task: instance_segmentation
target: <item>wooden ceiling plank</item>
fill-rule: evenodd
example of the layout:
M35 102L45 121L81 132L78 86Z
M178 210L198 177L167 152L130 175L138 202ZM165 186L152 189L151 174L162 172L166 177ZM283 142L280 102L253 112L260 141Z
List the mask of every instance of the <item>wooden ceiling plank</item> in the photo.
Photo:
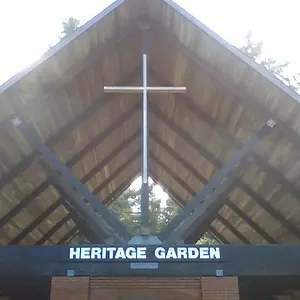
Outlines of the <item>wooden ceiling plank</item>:
M135 106L114 123L112 124L106 129L102 132L93 140L85 147L79 152L74 155L70 160L66 162L66 166L70 168L72 167L81 160L83 156L96 147L108 137L112 132L120 127L126 121L131 118L138 109L140 105L136 104ZM0 227L2 227L12 218L16 215L23 209L31 202L41 193L45 191L51 184L48 179L39 186L30 194L20 201L20 203L13 208L13 209L0 219ZM98 168L104 168L103 164L99 164ZM114 154L114 150L112 154Z
M222 164L219 160L202 147L198 142L194 140L192 136L178 125L174 123L171 119L160 110L157 105L151 104L151 111L162 121L171 128L172 131L176 132L179 136L196 150L209 161L217 168L221 168ZM294 234L300 240L300 230L283 216L267 202L256 192L246 183L242 179L238 178L236 180L236 184L258 204L270 214L277 221L284 227ZM206 155L209 154L209 156Z
M12 245L17 244L31 232L43 221L62 204L61 197L59 200L55 202L49 207L40 215L32 222L22 231L14 238L10 241L8 245Z
M149 156L151 160L152 159L169 174L171 174L169 175L178 182L187 192L193 196L195 195L195 193L191 187L174 172L160 159L152 152L151 151Z
M167 186L162 179L159 179L159 176L155 172L154 170L150 170L150 175L155 183L162 186L165 190L166 192L175 203L181 208L183 208L186 203L185 201L181 199L177 193L170 188L167 188Z
M8 118L1 122L0 127L2 131L9 124L11 119L15 117L25 118L26 119L32 115L39 107L43 103L48 100L51 96L63 86L68 84L70 82L77 76L83 72L95 63L99 59L103 60L107 56L111 54L123 41L135 35L139 34L139 30L135 25L131 25L127 28L123 29L121 33L116 36L112 37L111 40L105 42L105 45L99 46L93 49L91 53L82 61L79 63L74 63L66 72L65 70L64 76L58 76L56 80L52 83L50 87L47 87L47 91L44 91L43 95L39 95L39 97L32 99L27 103L26 107L10 116Z
M133 172L131 176L128 176L128 179L127 179L122 183L110 194L104 199L103 198L103 203L108 206L116 200L124 191L128 189L134 180L137 176L139 169L134 172Z
M251 242L239 231L227 220L221 215L218 213L216 216L217 219L225 226L241 241L245 244L251 244Z
M114 150L101 162L93 169L81 179L82 183L84 184L89 180L98 172L102 169L113 160L114 160L117 155L126 148L129 144L133 142L138 135L139 134L139 130L137 130L133 135L126 140L124 141ZM9 245L16 244L22 240L23 238L37 227L38 227L41 222L45 219L56 209L61 205L64 201L63 197L61 197L55 202L37 218L31 223L18 235L12 240L10 241Z
M71 219L71 215L70 213L66 215L57 223L40 239L36 242L36 245L41 245L43 244L53 235L68 221Z
M271 244L278 244L278 242L271 236L261 227L255 222L253 221L251 217L250 217L238 207L230 200L226 202L226 205L233 211L245 222L253 229L262 237L268 242Z
M104 181L96 188L94 189L93 193L94 195L98 195L101 191L103 189L118 176L118 174L124 171L128 167L132 164L136 162L138 158L141 154L141 150L137 150L134 154L130 156L126 162L119 167Z
M99 109L105 105L110 103L112 95L108 94L104 94L101 98L94 99L93 104L89 106L86 110L73 120L69 123L61 130L50 138L45 144L47 146L51 149L56 144L66 136L70 134L79 124L85 122L89 118L90 118L92 114L97 113ZM38 153L35 150L14 167L6 174L1 178L0 183L0 190L7 184L13 180L17 175L25 171L31 164L34 159ZM117 85L123 85L130 82L138 73L139 68L134 70L127 76L123 79L118 82Z
M230 244L230 242L222 235L212 226L209 226L208 229L209 232L218 240L222 243L225 244Z
M210 116L194 103L192 99L188 96L184 94L180 95L174 95L174 97L182 99L182 103L189 109L189 111L198 116L202 121L206 123L210 126L223 138L227 141L229 145L239 148L244 144L232 135L220 124L216 120ZM272 178L287 188L297 199L300 203L300 190L296 188L294 184L287 179L281 172L277 170L266 161L266 159L257 153L255 151L251 151L251 155L257 163L259 167L263 169L267 173L271 174ZM170 82L152 69L151 74L153 73L154 77L166 85L171 86Z
M174 177L173 176L173 175L177 175L168 168L168 167L165 169L166 166L158 158L153 155L151 155L151 159L155 159L153 160L162 167L169 175L172 179L173 180L179 184L182 185L183 182L185 184L182 187L186 188L187 186L187 184L182 181L183 180L178 181L178 176ZM189 187L187 188L191 191L191 195L195 194L191 188ZM232 227L232 226L229 222L227 225ZM243 236L242 235L239 231L239 236ZM231 228L227 228L230 230L231 230ZM200 235L198 239L201 237ZM224 225L227 227L225 224ZM234 228L233 230L235 230Z
M171 44L172 48L177 49L194 63L207 72L210 76L216 80L223 86L239 99L243 104L265 120L267 120L271 118L274 119L277 124L277 128L283 132L283 134L289 136L292 140L297 148L300 150L300 136L291 128L283 121L269 111L266 107L262 105L252 96L246 95L245 91L242 88L235 85L223 74L207 62L202 59L198 56L190 49L177 39L175 35L168 31L161 25L157 21L152 20L153 28L157 29L156 32L160 35L164 42Z
M119 195L132 183L132 179L137 176L136 175L138 170L133 174L135 175L131 176L131 180L126 181L125 184L123 184L114 191L116 191L120 194ZM66 238L64 236L64 238L60 240L57 244L61 244L65 243ZM72 229L71 229L69 233L66 235L69 235L72 231L73 233L74 228L77 230L78 227L76 226ZM85 235L87 235L87 238L92 241L94 240L88 237L88 236L85 232ZM108 201L104 201L104 204L108 205ZM119 196L115 196L116 198ZM111 193L110 197L112 195ZM99 243L99 242L100 241L96 242ZM44 240L43 243L45 242ZM71 214L70 212L69 214Z
M76 234L78 234L79 231L77 227L78 226L74 226L69 232L56 243L56 245L59 245L64 244L71 240Z
M155 134L154 132L150 131L150 137L167 152L177 161L192 174L204 184L206 185L209 181L201 175L197 170L188 163L173 149L166 143ZM226 200L226 205L228 206L234 211L251 227L267 241L272 244L277 244L277 241L273 238L262 228L256 223L240 209L230 200L229 195Z

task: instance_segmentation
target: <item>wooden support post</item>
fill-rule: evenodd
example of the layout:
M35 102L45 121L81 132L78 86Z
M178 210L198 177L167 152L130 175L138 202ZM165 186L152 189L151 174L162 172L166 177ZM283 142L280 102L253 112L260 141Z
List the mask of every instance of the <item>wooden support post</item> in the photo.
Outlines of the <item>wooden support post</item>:
M222 299L231 300L239 300L239 291L238 278L236 277L202 277L201 280L201 287L202 295L201 299L204 300L224 300Z

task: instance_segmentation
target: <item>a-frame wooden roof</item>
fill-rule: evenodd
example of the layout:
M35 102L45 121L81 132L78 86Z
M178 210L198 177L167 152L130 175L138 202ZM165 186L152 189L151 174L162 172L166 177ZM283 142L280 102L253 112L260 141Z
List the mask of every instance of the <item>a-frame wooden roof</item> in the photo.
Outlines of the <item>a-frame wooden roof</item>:
M138 94L104 94L103 85L140 84L141 69L141 33L137 24L142 20L152 24L149 32L150 84L187 86L186 95L155 94L150 97L150 139L151 145L150 172L152 177L164 187L174 199L182 204L189 202L193 194L199 191L215 172L229 160L246 141L255 136L260 127L271 117L278 123L273 131L265 138L251 155L252 160L237 180L225 204L214 217L207 230L224 243L298 243L300 239L300 164L300 114L299 95L285 86L278 80L183 10L170 0L128 0L116 2L50 50L36 63L1 86L0 105L0 156L1 188L0 205L1 244L54 244L67 242L80 228L63 205L63 200L47 180L47 173L39 166L37 157L29 145L11 125L10 120L15 116L19 116L34 126L42 139L90 190L104 203L112 202L140 174L140 140L141 102ZM198 238L199 232L190 242Z

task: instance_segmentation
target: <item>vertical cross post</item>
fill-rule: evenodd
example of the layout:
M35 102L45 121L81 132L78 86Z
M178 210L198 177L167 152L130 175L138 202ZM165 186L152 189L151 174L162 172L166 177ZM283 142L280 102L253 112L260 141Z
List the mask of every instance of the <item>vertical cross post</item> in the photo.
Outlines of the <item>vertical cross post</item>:
M146 236L150 235L149 205L149 195L148 172L148 120L149 122L148 113L148 102L147 83L148 79L147 68L147 54L148 50L147 43L147 32L144 30L147 28L143 27L144 33L142 37L142 66L143 64L142 73L143 90L142 109L142 144L142 175L141 198L141 218L140 231L141 235Z
M126 92L138 93L142 92L142 161L142 175L141 198L141 214L140 231L142 236L150 236L151 226L149 218L149 203L148 164L148 136L149 120L148 111L149 113L148 104L148 92L159 92L182 93L186 92L186 87L148 87L148 76L147 72L148 64L148 53L149 51L148 46L147 33L151 27L147 24L139 24L140 28L142 31L142 86L105 86L104 89L105 92L115 93Z

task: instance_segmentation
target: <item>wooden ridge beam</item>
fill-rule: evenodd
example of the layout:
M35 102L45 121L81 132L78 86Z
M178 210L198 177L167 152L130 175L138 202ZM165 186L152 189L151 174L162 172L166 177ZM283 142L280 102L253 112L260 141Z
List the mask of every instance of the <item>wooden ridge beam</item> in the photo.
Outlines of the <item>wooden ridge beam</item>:
M150 131L150 137L161 147L168 153L194 176L202 183L205 185L208 183L208 180L203 176L192 166L188 163L173 149L156 134L152 131ZM249 217L230 200L230 196L228 196L225 202L225 205L229 206L233 211L251 227L262 237L267 241L272 244L277 244L277 241L272 237L262 228Z
M69 168L73 167L77 163L90 151L97 147L100 143L104 142L106 138L122 125L126 120L132 117L138 111L139 105L137 102L131 109L120 118L116 120L113 124L109 126L94 139L89 143L80 151L77 153L70 159L66 162L66 166ZM35 199L40 194L46 190L51 184L51 183L48 179L42 183L33 191L22 200L5 215L0 219L0 227L3 227L8 221L14 217L23 209Z
M174 132L183 140L185 141L193 148L197 151L211 163L214 167L218 168L222 168L222 163L214 156L205 149L199 142L194 140L192 136L185 130L175 123L164 113L159 109L157 105L151 103L151 112L170 128ZM246 183L242 179L238 178L236 180L236 185L247 194L258 204L271 215L274 219L291 232L300 240L300 231L295 225L290 222L266 201Z

